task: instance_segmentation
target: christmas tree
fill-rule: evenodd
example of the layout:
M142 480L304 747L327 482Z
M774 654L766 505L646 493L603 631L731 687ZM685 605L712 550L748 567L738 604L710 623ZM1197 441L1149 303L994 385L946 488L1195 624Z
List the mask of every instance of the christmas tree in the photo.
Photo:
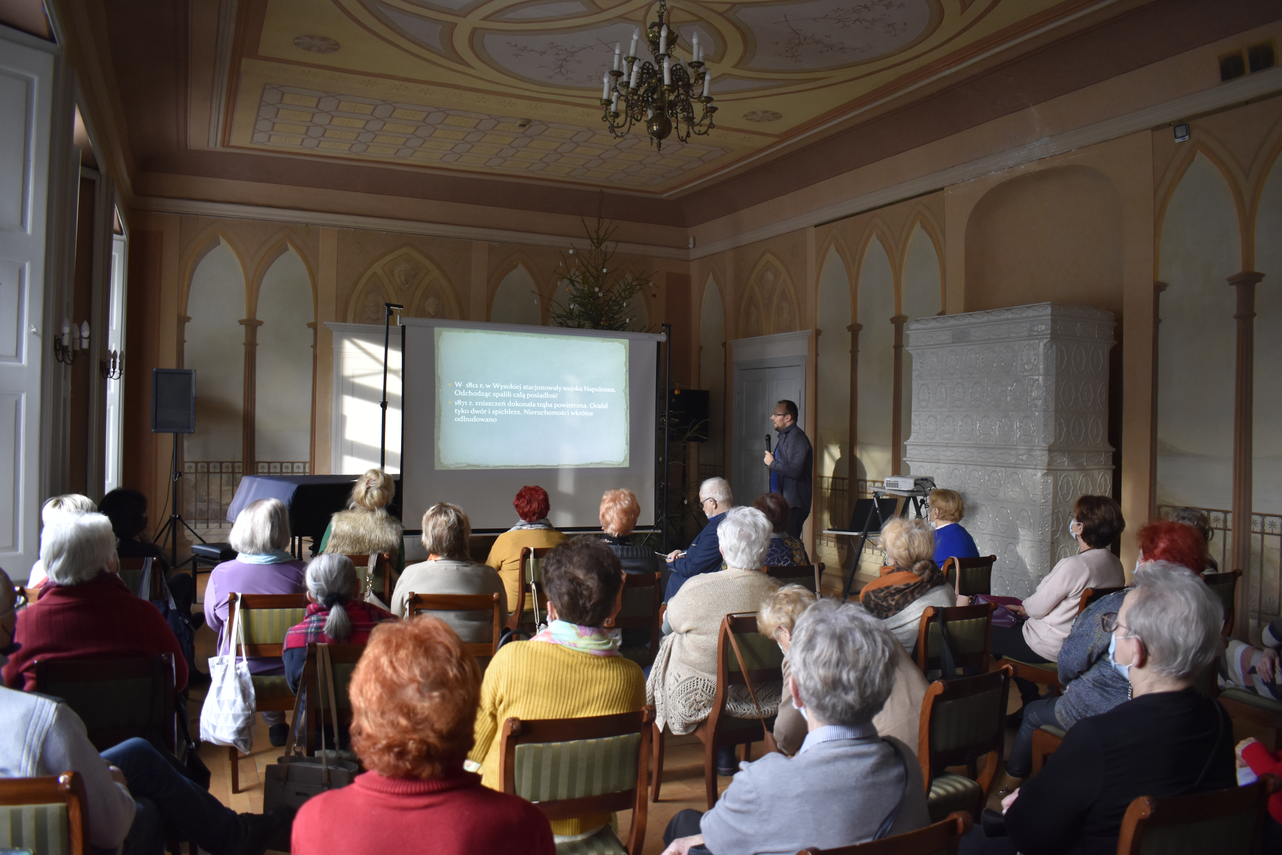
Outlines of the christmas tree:
M614 252L607 244L616 229L598 216L594 229L583 222L589 243L588 250L577 252L572 248L563 255L557 267L562 276L559 285L565 289L552 304L549 314L552 322L561 327L623 331L639 329L633 325L640 309L632 303L644 299L642 292L645 287L654 287L649 275L610 273L610 262Z

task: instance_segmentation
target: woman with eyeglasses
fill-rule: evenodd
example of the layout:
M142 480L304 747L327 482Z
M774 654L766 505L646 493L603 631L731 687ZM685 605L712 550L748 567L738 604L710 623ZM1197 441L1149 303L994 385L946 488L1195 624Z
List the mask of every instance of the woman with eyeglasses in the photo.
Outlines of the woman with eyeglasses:
M1031 770L1031 742L1033 733L1045 723L1069 730L1078 720L1109 711L1127 699L1130 686L1125 679L1111 664L1109 654L1112 643L1112 632L1102 627L1102 616L1119 611L1129 588L1102 597L1081 613L1061 648L1057 663L1063 689L1060 696L1035 701L1027 705L1006 765L1008 774L1016 778L1026 777ZM1202 565L1206 542L1197 531L1188 525L1158 519L1141 526L1137 536L1140 549L1139 567L1158 562L1189 571Z
M1195 678L1219 655L1223 610L1219 597L1194 574L1167 562L1152 562L1137 568L1134 587L1125 597L1119 611L1103 616L1102 627L1111 633L1110 663L1129 684L1132 700L1106 713L1078 721L1042 770L1003 801L1007 838L985 838L974 834L961 851L1041 853L1115 853L1122 819L1131 801L1141 795L1161 799L1236 786L1232 723L1220 705L1192 689Z

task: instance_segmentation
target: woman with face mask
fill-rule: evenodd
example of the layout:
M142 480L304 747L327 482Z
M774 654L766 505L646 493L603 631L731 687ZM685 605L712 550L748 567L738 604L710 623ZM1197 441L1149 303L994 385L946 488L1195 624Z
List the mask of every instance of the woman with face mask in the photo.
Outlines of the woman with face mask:
M1114 640L1113 633L1103 630L1102 619L1105 614L1119 612L1128 589L1101 597L1078 616L1056 662L1063 690L1060 696L1032 702L1025 709L1021 724L1006 765L1008 774L1016 778L1025 778L1031 770L1031 742L1033 733L1045 723L1068 730L1080 719L1109 711L1127 699L1130 687L1123 674L1111 665L1110 650ZM1140 548L1139 567L1158 562L1182 570L1203 566L1206 547L1200 533L1188 525L1157 519L1140 527L1137 537Z

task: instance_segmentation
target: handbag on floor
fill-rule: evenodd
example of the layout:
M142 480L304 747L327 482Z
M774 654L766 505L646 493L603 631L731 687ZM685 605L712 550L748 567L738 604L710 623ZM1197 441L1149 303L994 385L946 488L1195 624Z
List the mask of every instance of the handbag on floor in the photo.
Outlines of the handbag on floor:
M325 742L324 711L326 694L337 726L337 707L332 664L328 644L317 644L318 687L321 696L317 699L321 749L317 756L306 756L299 752L299 734L304 732L303 690L298 693L284 756L279 757L275 765L267 767L264 774L264 814L277 806L287 805L296 809L312 797L326 791L347 786L361 770L358 763L337 756L337 751L331 753Z
M200 738L203 742L234 747L244 754L251 754L253 742L253 720L255 712L255 694L247 660L244 655L245 644L239 599L232 620L232 641L230 654L211 657L209 661L211 683L202 706L200 722Z

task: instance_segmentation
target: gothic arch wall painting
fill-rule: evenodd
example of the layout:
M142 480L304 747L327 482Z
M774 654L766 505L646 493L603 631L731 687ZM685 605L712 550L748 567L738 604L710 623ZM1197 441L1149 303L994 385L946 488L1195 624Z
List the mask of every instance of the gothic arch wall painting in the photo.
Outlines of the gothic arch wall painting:
M311 435L314 309L310 277L300 256L291 248L279 256L264 273L258 292L255 317L261 324L257 331L254 416L256 471L275 474L289 464L291 472L304 473L312 456Z
M717 472L724 472L725 392L726 364L726 325L721 290L715 277L710 274L705 283L700 312L699 388L709 392L709 413L708 440L699 447L700 463L719 467Z
M857 317L862 327L859 338L857 440L857 478L877 480L896 473L892 472L892 414L894 383L894 327L891 319L896 315L895 284L890 257L878 237L872 236L863 255L858 277Z
M191 277L186 308L188 320L184 327L183 367L196 370L196 431L184 438L183 455L186 461L241 461L243 451L244 361L245 326L241 323L245 312L245 281L240 261L224 241L208 251L195 267Z
M540 294L535 280L524 264L518 264L504 276L494 294L489 320L495 323L534 325L543 325L543 303L547 302Z
M384 302L404 304L406 316L457 319L462 319L459 299L450 280L429 258L413 247L406 246L388 253L371 265L362 277L354 291L348 307L347 322L382 324L385 318Z
M938 315L942 310L940 264L938 250L932 238L918 220L909 236L903 262L901 294L901 313L909 322L918 318ZM902 389L901 406L902 452L906 453L912 419L913 389L912 354L905 348L902 355L901 379Z
M1242 269L1236 205L1223 175L1208 158L1198 154L1181 177L1166 207L1159 243L1158 279L1170 285L1160 299L1157 436L1157 503L1220 508L1232 507L1232 468L1235 355L1235 294L1225 280Z
M845 478L850 473L849 444L851 382L850 369L851 334L848 329L852 314L852 305L849 273L840 254L834 245L828 251L819 273L817 303L817 320L819 331L817 342L817 388L825 391L817 399L817 427L812 438L820 479ZM849 489L838 495L821 479L817 530L845 527L849 518ZM824 560L834 558L830 553Z
M1282 157L1276 158L1263 184L1255 219L1255 269L1267 277L1256 289L1254 351L1253 430L1253 510L1264 513L1282 514L1282 430L1277 429L1282 422L1282 339L1276 332L1282 329Z

